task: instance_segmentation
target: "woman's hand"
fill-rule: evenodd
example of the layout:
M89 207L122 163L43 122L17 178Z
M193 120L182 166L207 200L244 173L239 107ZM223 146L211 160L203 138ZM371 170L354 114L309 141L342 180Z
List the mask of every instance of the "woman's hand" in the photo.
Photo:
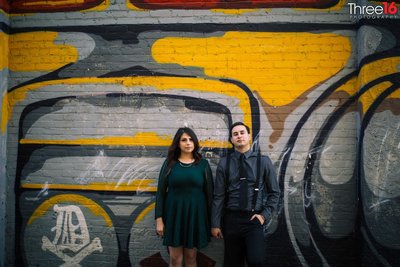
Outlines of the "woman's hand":
M158 236L163 237L164 233L164 225L163 221L161 217L160 217L156 219L156 231L157 235L160 235Z

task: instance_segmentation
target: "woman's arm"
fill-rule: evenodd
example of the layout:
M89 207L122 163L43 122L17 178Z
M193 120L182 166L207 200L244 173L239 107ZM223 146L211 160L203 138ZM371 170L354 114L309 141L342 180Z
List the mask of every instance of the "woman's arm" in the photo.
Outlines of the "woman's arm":
M155 210L155 219L161 218L163 215L163 210L165 198L167 190L167 178L168 174L167 173L167 160L165 160L160 171L159 175L157 191L156 195Z

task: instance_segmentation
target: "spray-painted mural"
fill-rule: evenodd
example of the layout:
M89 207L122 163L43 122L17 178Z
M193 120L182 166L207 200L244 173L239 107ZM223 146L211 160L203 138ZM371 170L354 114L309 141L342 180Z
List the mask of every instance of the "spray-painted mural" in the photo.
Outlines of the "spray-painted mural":
M8 228L14 230L8 244L7 258L18 266L167 266L168 254L155 233L154 204L159 170L177 128L186 125L193 128L199 136L202 152L215 170L218 159L231 148L227 140L229 126L235 121L243 121L251 126L253 140L275 163L282 194L278 214L269 224L267 260L270 266L399 266L399 167L400 131L399 78L400 60L398 46L400 39L399 27L392 21L384 20L376 25L323 23L289 22L280 24L268 23L207 23L131 24L120 18L115 25L70 25L71 19L57 26L28 27L16 17L17 25L0 32L2 55L9 53L9 60L0 60L0 70L9 70L8 91L2 102L1 132L8 137L7 166L9 188L13 189L7 196ZM113 6L106 1L88 1L47 5L39 1L3 1L0 8L16 14L33 12L32 21L40 20L40 13L65 12L66 16L77 17L76 10L88 9L101 16ZM191 1L164 1L160 7L156 1L128 1L122 6L131 12L150 12L145 14L164 14L169 8L192 9L239 8L221 1L203 1L194 7ZM289 9L289 12L334 12L345 8L343 1L246 1L246 8L264 7L310 7L319 11ZM222 266L223 243L214 239L208 247L199 253L199 266Z

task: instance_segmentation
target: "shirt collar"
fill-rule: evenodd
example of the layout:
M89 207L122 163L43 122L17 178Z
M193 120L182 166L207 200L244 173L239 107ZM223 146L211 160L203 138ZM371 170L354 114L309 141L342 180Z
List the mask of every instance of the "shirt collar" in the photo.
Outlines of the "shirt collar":
M253 153L252 149L249 149L248 151L244 153L244 155L246 159L250 157ZM240 158L240 155L243 154L235 150L234 153L235 158L238 159Z

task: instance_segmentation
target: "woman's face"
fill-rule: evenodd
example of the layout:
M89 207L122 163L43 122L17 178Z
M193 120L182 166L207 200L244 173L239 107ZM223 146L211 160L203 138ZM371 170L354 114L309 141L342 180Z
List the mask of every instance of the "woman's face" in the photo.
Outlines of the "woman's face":
M189 134L183 133L180 138L179 147L181 151L181 152L186 153L192 153L194 149L194 143L193 139L188 135Z

